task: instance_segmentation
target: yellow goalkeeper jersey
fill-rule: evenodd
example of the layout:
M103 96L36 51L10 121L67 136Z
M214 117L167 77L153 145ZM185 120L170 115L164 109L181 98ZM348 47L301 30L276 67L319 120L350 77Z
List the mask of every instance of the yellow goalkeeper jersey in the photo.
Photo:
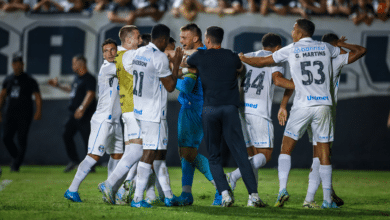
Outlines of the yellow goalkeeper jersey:
M122 113L131 112L133 112L134 108L133 97L133 76L124 69L122 60L123 56L126 51L118 51L115 60L117 77L118 77L119 86L120 106L121 104Z

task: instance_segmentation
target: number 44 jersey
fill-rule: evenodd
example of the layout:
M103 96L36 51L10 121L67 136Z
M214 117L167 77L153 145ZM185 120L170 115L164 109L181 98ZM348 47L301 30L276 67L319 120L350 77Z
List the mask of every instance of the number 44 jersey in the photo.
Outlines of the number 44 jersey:
M168 57L156 47L152 42L147 45L139 48L126 57L126 62L124 59L124 67L126 71L133 75L133 91L134 111L134 115L136 119L144 121L156 122L159 123L161 119L166 119L167 105L167 98L168 94L160 79L168 76L172 74L169 65Z
M255 115L262 117L271 121L271 111L275 85L273 84L272 75L273 73L278 72L284 74L284 67L277 65L269 67L258 68L245 64L246 70L246 76L242 79L240 89L241 95L243 95L244 101L244 105L245 113ZM245 56L250 57L265 57L271 55L272 51L260 50L258 51L245 54Z
M291 75L295 85L295 90L296 92L293 105L296 107L304 107L328 105L332 105L331 86L332 64L331 59L337 57L340 53L340 48L334 47L328 43L312 40L313 39L308 37L301 39L297 42L291 44L273 53L273 60L277 63L288 61L290 68Z

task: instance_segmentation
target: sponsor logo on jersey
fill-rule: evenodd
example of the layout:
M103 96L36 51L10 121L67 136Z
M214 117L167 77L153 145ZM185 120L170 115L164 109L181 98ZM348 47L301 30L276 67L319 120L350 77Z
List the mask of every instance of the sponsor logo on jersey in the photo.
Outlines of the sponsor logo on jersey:
M319 139L327 140L332 138L334 136L319 136Z
M139 110L134 108L134 113L140 115L142 115L142 110Z
M255 110L258 106L258 104L249 103L245 103L245 107L254 108Z
M307 100L311 101L312 100L329 100L329 97L327 96L313 96L309 95L311 96L307 96Z
M156 145L154 144L148 144L144 143L143 145L147 147L154 147Z
M259 145L268 144L268 142L254 142L255 145Z
M285 133L286 134L296 137L298 137L298 135L296 134L291 133L291 132L286 130Z
M133 60L132 64L135 65L137 65L145 67L147 66L147 63L139 60Z
M294 49L294 53L307 52L317 50L323 50L321 51L325 50L325 46L321 47L302 47L298 48L300 47L295 47Z
M150 62L151 59L149 58L143 57L145 56L140 56L136 55L135 59L146 62Z

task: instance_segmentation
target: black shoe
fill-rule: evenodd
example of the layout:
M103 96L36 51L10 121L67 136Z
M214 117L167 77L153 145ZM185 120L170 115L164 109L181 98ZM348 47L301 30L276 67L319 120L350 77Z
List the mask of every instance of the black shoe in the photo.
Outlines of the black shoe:
M71 161L73 162L68 163L67 167L65 168L64 173L66 173L72 171L74 169L78 166L78 163Z
M13 172L19 172L19 166L16 164L18 164L16 160L14 159L13 159L10 167L10 171Z

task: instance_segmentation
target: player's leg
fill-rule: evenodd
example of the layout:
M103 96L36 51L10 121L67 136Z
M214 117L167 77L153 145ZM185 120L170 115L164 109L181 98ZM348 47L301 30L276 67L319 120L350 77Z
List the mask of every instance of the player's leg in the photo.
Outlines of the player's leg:
M320 106L312 108L316 110L315 116L311 125L313 129L313 135L314 139L317 143L316 151L319 155L320 164L319 171L320 176L322 184L323 190L324 201L321 208L338 208L338 206L333 202L331 198L332 189L332 167L330 157L330 146L333 141L334 137L333 121L332 119L330 106Z
M226 141L234 159L238 166L242 175L243 180L246 186L249 195L254 198L255 204L260 203L260 199L258 196L256 181L253 171L252 167L249 161L242 130L240 121L239 116L238 108L234 106L223 106L222 116L223 114L222 123L223 137Z
M292 108L290 115L290 117L287 122L282 142L281 151L278 160L278 168L279 188L279 192L277 200L275 204L276 207L282 207L289 197L287 190L287 186L288 178L291 167L291 154L299 138L301 138L310 123L312 119L313 114L311 108Z
M210 170L215 181L220 196L223 192L225 195L225 203L222 205L232 205L234 202L233 196L229 196L229 192L230 188L226 180L222 165L221 151L222 131L222 107L216 107L204 106L202 113L202 117L204 136L205 141L209 155L209 162Z
M78 157L75 143L73 138L77 132L77 127L78 127L76 119L71 115L67 121L65 125L65 130L62 136L64 143L66 148L67 154L71 161L68 164L64 171L65 172L69 172L75 168L76 168L79 162L79 158Z
M92 118L91 123L91 131L88 144L88 150L87 155L83 161L79 165L75 176L69 188L66 192L64 196L68 199L75 202L81 202L78 193L79 187L90 171L91 169L97 162L107 149L109 144L111 139L110 131L112 130L112 124Z
M18 171L24 159L25 154L27 146L28 133L29 131L32 120L32 115L22 115L24 116L19 116L17 123L18 128L17 129L17 137L19 148L18 157L17 155L16 161L12 164L12 168L17 171Z
M129 113L123 113L122 117L125 127L124 135L125 145L125 150L124 154L111 174L104 182L99 184L99 189L103 194L103 200L107 201L111 204L114 204L114 196L122 184L126 177L129 171L132 166L139 161L142 155L142 140L140 137L140 129L139 125L135 119L133 112Z

